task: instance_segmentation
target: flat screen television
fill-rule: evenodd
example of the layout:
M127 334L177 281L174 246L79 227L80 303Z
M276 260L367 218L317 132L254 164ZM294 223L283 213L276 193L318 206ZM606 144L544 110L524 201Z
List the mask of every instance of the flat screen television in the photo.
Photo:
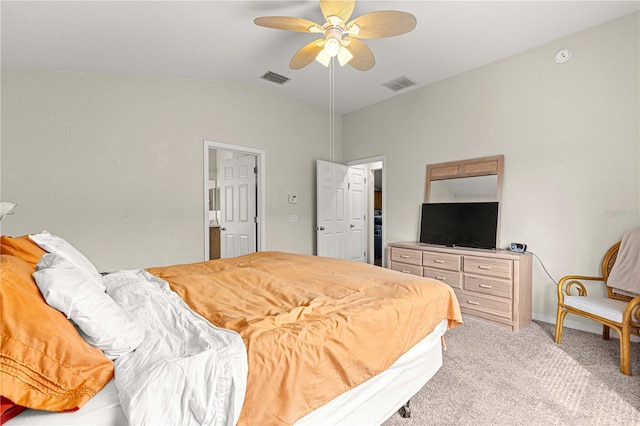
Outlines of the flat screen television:
M422 207L420 237L420 243L488 249L496 249L496 243L498 220L498 202L462 202L460 203L424 203Z

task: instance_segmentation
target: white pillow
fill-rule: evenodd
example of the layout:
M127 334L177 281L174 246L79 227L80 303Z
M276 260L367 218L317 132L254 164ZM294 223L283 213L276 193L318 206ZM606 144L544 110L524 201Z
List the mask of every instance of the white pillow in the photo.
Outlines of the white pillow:
M90 344L101 349L109 359L115 359L136 349L144 339L145 335L144 329L126 312L121 309L110 296L103 291L95 282L96 277L85 274L66 258L53 253L45 253L36 266L37 271L33 275L37 285L49 305L62 312L80 328L82 337ZM100 284L104 288L99 275Z
M106 291L102 282L100 274L95 267L87 258L64 239L55 235L51 234L44 230L40 234L29 235L30 239L47 252L56 254L66 259L74 265L74 266L95 279L90 283L95 284L97 283L102 291Z

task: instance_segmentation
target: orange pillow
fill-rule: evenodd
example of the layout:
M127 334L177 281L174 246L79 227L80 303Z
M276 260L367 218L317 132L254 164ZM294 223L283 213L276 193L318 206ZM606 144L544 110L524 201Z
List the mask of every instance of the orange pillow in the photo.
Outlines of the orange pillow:
M42 255L47 252L41 248L34 242L29 239L27 235L14 238L2 235L0 238L0 253L18 257L35 267Z
M113 363L98 349L86 343L69 320L62 313L47 305L32 277L36 269L20 258L2 254L0 260L0 394L19 406L50 411L75 411L83 405L103 387L113 376Z

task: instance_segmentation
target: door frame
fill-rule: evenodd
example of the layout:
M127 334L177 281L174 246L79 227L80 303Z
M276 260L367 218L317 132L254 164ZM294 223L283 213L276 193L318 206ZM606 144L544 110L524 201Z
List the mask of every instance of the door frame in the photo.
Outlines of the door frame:
M380 162L382 165L382 209L383 213L382 232L382 266L386 268L387 258L385 251L386 249L386 227L384 217L384 213L386 210L386 170L385 165L386 159L386 155L384 155L355 160L343 163L348 166L367 165ZM374 220L373 215L370 215L368 211L367 221L371 222ZM370 232L367 239L371 240L374 236L372 232ZM369 194L371 200L374 194Z
M256 222L257 228L256 233L257 240L256 251L264 251L266 248L265 204L266 200L266 151L254 148L208 140L203 140L203 211L204 261L209 260L209 205L208 201L209 197L209 149L216 149L239 152L253 155L257 157L256 163L258 168L257 179L257 200L256 211L257 217Z

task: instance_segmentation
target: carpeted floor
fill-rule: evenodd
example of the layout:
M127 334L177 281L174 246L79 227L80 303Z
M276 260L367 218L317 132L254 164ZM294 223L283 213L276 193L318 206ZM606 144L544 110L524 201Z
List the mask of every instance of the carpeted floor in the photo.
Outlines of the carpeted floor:
M385 422L385 426L448 425L573 425L579 426L640 425L640 343L632 343L631 355L633 376L622 375L619 371L619 340L603 341L599 335L565 328L562 344L556 345L553 340L555 325L534 322L517 333L465 317L465 324L447 332L445 338L448 350L444 353L444 366L411 400L412 417L407 419L395 414Z

